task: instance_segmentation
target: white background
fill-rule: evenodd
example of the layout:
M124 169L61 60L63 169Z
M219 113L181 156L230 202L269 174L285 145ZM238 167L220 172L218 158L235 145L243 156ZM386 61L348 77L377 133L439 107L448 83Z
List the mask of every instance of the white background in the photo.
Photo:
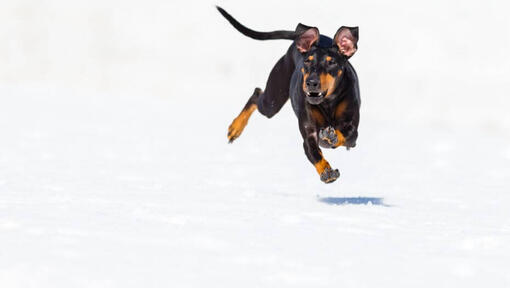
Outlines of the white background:
M510 115L510 23L507 4L502 1L257 1L252 3L195 1L0 1L0 287L461 287L509 287L510 256ZM258 31L293 29L298 22L319 27L321 33L331 36L341 25L360 26L359 50L351 59L360 79L362 105L358 144L356 149L324 151L326 159L342 173L338 182L325 186L305 157L294 114L288 105L270 121L255 112L243 135L233 145L227 145L226 130L255 87L263 87L271 67L287 49L289 41L254 41L236 32L213 7L218 3L244 24Z

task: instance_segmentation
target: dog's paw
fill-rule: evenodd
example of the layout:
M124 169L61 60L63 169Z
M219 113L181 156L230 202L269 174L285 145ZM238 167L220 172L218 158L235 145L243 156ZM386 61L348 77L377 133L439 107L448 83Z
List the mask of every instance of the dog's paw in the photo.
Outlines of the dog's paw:
M338 137L333 127L329 126L320 130L318 135L319 137L319 144L321 147L328 148L337 147L338 145Z
M233 143L233 141L239 137L244 129L247 123L247 121L243 119L236 118L229 127L228 130L228 136L227 134L228 141L229 143Z
M350 141L346 142L345 147L346 145L346 150L350 150L352 148L356 147L356 141L354 140L355 141Z
M227 137L230 144L231 143L240 136L247 124L250 117L257 107L255 103L245 107L241 112L233 121L229 127L228 129L228 133ZM255 93L257 93L257 89L256 88Z
M339 178L340 174L338 169L333 169L328 167L321 173L320 177L321 181L325 182L326 183L331 183L335 181L335 180Z

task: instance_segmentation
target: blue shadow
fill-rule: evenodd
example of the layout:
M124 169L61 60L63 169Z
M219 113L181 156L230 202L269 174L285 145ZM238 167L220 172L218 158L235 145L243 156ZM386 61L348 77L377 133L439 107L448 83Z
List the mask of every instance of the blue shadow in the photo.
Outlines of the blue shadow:
M318 197L318 201L324 203L331 205L367 205L369 204L379 206L387 207L391 207L391 205L388 205L384 203L384 198L372 197L327 197L321 198L323 197Z

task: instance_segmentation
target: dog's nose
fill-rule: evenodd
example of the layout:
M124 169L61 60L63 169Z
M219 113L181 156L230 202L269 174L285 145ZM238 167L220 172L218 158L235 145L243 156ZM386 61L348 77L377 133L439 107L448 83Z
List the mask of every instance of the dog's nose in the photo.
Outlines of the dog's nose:
M318 89L319 87L319 83L318 79L307 79L306 84L309 89Z

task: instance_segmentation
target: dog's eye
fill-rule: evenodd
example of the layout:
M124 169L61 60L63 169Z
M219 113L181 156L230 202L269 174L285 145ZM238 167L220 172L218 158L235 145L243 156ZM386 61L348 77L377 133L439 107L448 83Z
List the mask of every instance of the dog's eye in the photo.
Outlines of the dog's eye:
M304 62L305 65L310 65L311 64L311 60L309 59L305 59Z
M327 63L329 66L337 64L335 63L337 62L333 59L332 59L328 61L327 62Z

